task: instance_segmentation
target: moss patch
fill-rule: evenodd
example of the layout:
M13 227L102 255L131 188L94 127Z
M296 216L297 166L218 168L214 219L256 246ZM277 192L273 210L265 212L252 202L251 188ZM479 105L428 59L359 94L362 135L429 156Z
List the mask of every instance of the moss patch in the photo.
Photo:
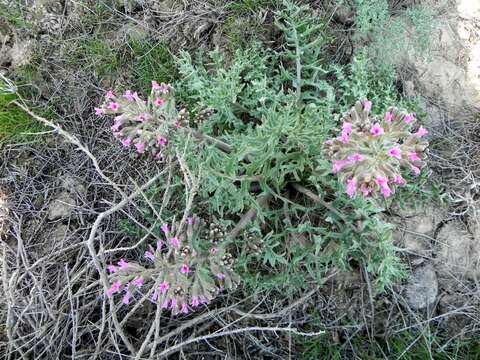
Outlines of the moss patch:
M8 95L0 94L0 143L26 140L33 135L29 134L42 130L42 126L36 123L22 110L17 106L11 103L16 98L15 95L9 94Z

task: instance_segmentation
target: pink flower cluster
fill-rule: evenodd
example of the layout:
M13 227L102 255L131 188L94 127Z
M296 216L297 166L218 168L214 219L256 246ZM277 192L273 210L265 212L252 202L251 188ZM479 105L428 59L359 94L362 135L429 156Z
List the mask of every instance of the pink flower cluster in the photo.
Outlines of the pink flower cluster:
M175 105L173 95L173 87L169 84L159 84L155 81L152 81L151 93L147 100L141 99L137 93L128 90L121 95L116 95L113 91L109 90L105 95L105 99L103 103L99 108L95 108L96 114L100 116L105 115L115 115L111 129L114 137L118 139L124 147L129 148L134 147L136 152L140 154L148 153L158 159L162 159L162 154L167 146L169 135L174 131L180 127L180 117Z
M352 110L343 116L340 136L334 139L327 140L324 145L324 153L332 162L332 171L345 185L345 190L348 196L352 197L359 193L366 197L371 197L379 193L386 198L390 197L394 192L397 186L404 186L406 182L402 175L402 171L408 171L415 175L419 175L424 165L425 151L428 145L424 138L429 132L421 126L415 127L416 120L414 116L400 111L393 107L383 114L381 120L378 116L368 117L373 103L367 100L363 100L356 103Z
M118 293L122 293L122 303L129 304L136 293L147 295L152 302L160 302L162 309L171 310L173 314L183 313L185 314L202 304L208 304L222 289L234 289L239 282L239 278L225 259L230 256L223 247L216 246L208 249L194 249L192 240L187 234L200 233L199 228L202 223L197 217L187 218L185 230L179 234L175 234L168 224L162 224L161 229L165 239L157 241L155 248L150 245L144 256L148 265L144 266L134 262L128 262L122 259L115 265L111 264L106 267L110 275L110 286L106 291L106 296L111 297Z

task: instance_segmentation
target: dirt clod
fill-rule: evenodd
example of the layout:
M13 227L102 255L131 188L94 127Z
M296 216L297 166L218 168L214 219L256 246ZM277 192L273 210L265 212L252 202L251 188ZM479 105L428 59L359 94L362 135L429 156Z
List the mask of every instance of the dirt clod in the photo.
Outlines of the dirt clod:
M409 278L406 290L406 298L409 305L414 309L423 309L434 304L438 293L438 282L436 273L433 265L427 264L425 266L415 269Z
M440 230L437 236L437 262L436 267L441 273L450 274L454 274L461 278L469 278L474 279L480 275L480 265L479 261L480 255L480 242L476 241L473 237L467 230L465 225L459 221L452 221L444 225Z

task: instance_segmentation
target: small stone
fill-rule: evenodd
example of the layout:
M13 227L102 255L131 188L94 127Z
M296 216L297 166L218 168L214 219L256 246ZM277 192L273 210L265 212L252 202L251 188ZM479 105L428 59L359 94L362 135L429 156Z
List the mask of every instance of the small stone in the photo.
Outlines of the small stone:
M12 47L10 51L10 55L13 67L20 67L29 64L32 58L33 54L34 47L34 43L31 39L26 41L20 41L15 43Z
M437 260L436 268L443 274L448 275L454 274L461 278L477 279L480 274L480 242L471 235L467 230L466 226L460 221L452 221L445 224L439 231L437 238ZM477 232L472 222L471 227L474 234Z
M338 5L334 14L333 13L333 18L338 22L345 25L349 25L353 24L354 20L355 13L354 12L350 7L343 5Z
M406 298L409 305L414 309L423 309L434 304L438 293L438 282L436 273L433 265L427 264L425 266L415 269L409 278L406 290Z
M442 324L442 326L450 336L454 336L462 338L465 330L472 321L472 314L469 314L468 308L473 309L478 308L478 303L476 304L464 294L460 292L458 292L451 294L444 294L439 300L439 310L440 314L445 315ZM464 307L467 309L465 311L459 312L456 310Z
M80 181L69 175L67 175L62 178L61 179L61 187L65 190L73 194L76 194L80 196L85 196L87 192L86 188Z
M394 239L395 245L402 249L410 258L412 264L417 265L425 261L425 259L432 256L432 243L435 231L443 216L439 210L432 207L419 210L411 209L395 209L395 213L402 217L398 224L397 228L394 232Z
M52 244L57 244L63 242L67 236L68 232L68 226L63 224L57 224L59 225L55 226L51 233L50 235L49 233L49 239Z
M75 199L66 191L62 191L50 204L48 208L48 219L52 221L53 220L68 218L72 213L76 203Z

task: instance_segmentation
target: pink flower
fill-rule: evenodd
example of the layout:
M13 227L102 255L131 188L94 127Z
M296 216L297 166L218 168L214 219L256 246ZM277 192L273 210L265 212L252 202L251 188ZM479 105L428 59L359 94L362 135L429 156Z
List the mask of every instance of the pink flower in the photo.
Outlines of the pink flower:
M157 143L162 146L166 146L167 144L167 139L165 137L161 136L160 135L157 139Z
M193 223L193 217L187 217L186 222L188 225L192 225Z
M121 259L118 263L119 268L122 270L123 270L129 267L130 264L123 259Z
M212 255L216 254L218 250L216 249L218 248L212 247L210 250L210 254L212 254Z
M394 147L387 151L388 156L392 157L393 158L401 159L401 151L398 147Z
M122 299L122 303L126 305L128 305L130 300L131 293L127 290Z
M217 279L222 280L224 280L226 276L222 273L217 273L219 274L216 274Z
M387 184L386 186L381 188L381 191L384 197L387 198L391 196L392 192L389 186Z
M131 143L131 139L130 138L126 138L122 140L122 145L125 147L130 147Z
M177 248L180 246L180 242L178 238L174 237L172 237L169 241L171 245Z
M152 80L151 83L152 90L159 90L160 88L160 87L157 81Z
M170 309L173 309L177 307L177 302L176 298L172 298L171 300Z
M185 303L183 303L181 308L182 312L182 313L187 314L189 312L188 305Z
M335 174L339 172L345 165L346 164L345 161L341 160L333 160L333 164L332 169L333 174Z
M105 98L108 99L113 99L115 97L112 91L110 90L105 94Z
M123 97L128 101L134 101L135 99L135 94L137 93L133 93L129 90L128 90L124 93Z
M368 184L362 183L360 187L360 191L361 191L364 197L368 197L369 196L371 192L367 185Z
M338 140L345 144L347 144L349 141L349 134L343 131L342 132L340 137L338 137Z
M199 297L200 304L208 304L209 302L209 301L206 297L202 296Z
M353 177L352 179L348 179L347 182L346 191L347 195L351 198L353 197L356 191L356 181Z
M387 184L387 179L384 178L380 176L377 176L376 181L375 179L376 184L380 186L381 187Z
M115 281L111 286L106 292L107 297L111 297L114 293L118 292L121 286L122 285L120 281Z
M139 121L143 123L145 123L148 119L146 114L142 114L138 116L137 119Z
M99 116L105 114L105 110L102 108L95 108L95 114Z
M411 162L412 160L412 162L421 160L418 156L416 152L408 152L408 157Z
M107 268L107 269L111 274L116 272L117 270L116 266L112 265L108 265Z
M412 122L416 119L415 118L412 114L406 114L403 119L407 124L413 123Z
M147 251L145 251L144 257L152 261L156 260L155 259L155 256L151 253L153 252Z
M169 300L167 299L166 298L162 304L162 309L168 309L169 305Z
M114 102L111 102L108 106L108 108L112 110L113 111L118 111L120 107L118 103Z
M424 126L420 126L420 127L416 133L414 135L418 138L422 138L423 136L428 134L428 131L424 128L422 127Z
M411 168L412 171L415 176L418 176L420 174L421 170L417 167L412 165Z
M348 135L352 132L353 128L352 129L352 124L349 122L344 122L342 126L342 132L346 133Z
M190 270L189 269L188 265L184 264L182 264L180 268L180 272L183 274L185 274L189 273Z
M400 175L394 175L393 178L393 182L398 185L400 186L404 186L406 183L405 179Z
M388 184L388 180L384 178L379 176L376 178L376 182L380 187L380 189L382 193L385 198L389 197L392 193L392 192Z
M144 281L144 279L140 276L136 277L132 282L135 287L139 288L143 285Z
M370 131L371 134L375 137L376 137L380 136L384 134L384 129L377 123L373 125Z
M162 294L166 294L169 288L169 286L168 282L164 281L163 282L159 284L159 289Z
M331 139L327 140L323 143L326 145L333 145L333 140Z
M152 295L151 300L152 302L156 302L158 298L158 294L159 295L157 290L155 290Z
M118 132L122 124L121 122L115 122L113 126L111 128L112 132Z
M154 101L154 105L158 107L159 107L165 104L166 100L165 100L161 98L156 98Z
M157 240L156 247L156 251L159 252L162 250L163 244L160 240Z
M356 153L348 157L348 161L352 163L355 162L363 161L364 158L363 155L359 154L360 153Z
M393 118L393 114L390 112L386 112L384 116L384 121L389 124L391 123Z
M191 306L194 308L198 307L200 304L200 302L197 296L193 296L191 302Z
M143 143L136 143L135 146L138 153L143 153L145 149L145 144Z
M363 101L363 105L364 111L368 112L370 111L372 106L372 102L367 99Z
M168 224L162 224L161 227L161 229L166 236L169 232L169 228Z

